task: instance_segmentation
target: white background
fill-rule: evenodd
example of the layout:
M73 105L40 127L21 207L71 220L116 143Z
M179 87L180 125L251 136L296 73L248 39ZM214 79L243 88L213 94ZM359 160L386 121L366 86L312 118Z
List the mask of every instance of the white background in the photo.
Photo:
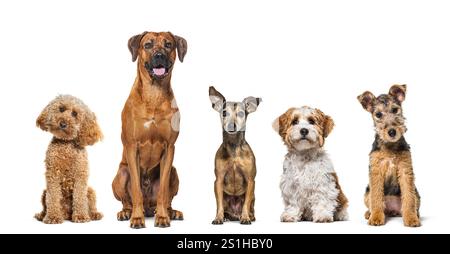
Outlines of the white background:
M448 1L210 1L28 1L0 1L0 52L0 104L1 116L0 233L450 233L448 189L450 176L448 161L448 97L450 49L449 25L450 19ZM180 179L180 190L173 203L174 208L184 211L185 220L165 229L154 228L152 219L146 219L147 229L131 230L128 222L117 222L116 215L122 205L112 197L111 183L117 171L122 152L120 114L135 78L136 67L127 48L127 39L145 30L154 31L170 31L185 38L189 47L184 63L175 64L172 84L181 112L181 133L176 144L175 163ZM45 185L43 160L51 135L35 127L35 121L42 108L57 95L67 93L80 97L96 113L105 136L104 141L88 148L91 168L90 184L97 192L99 210L105 214L104 220L83 224L46 225L33 219L33 215L41 210L40 197ZM350 221L327 224L299 223L283 224L278 221L283 208L278 186L285 149L279 137L271 128L272 121L290 106L316 106L334 118L336 126L325 145L332 158L343 188L350 201ZM374 134L370 115L362 109L355 97L368 89L375 94L386 93L393 83L409 84L403 110L408 120L406 138L411 145L417 186L422 197L422 228L404 228L400 218L392 219L384 227L369 227L364 219L363 193L368 182L368 157ZM230 100L240 100L250 95L264 98L258 110L249 117L247 124L247 139L254 151L257 161L256 194L256 222L249 226L232 223L216 226L211 225L215 212L213 163L215 153L221 142L220 117L211 107L208 96L208 87L212 84Z

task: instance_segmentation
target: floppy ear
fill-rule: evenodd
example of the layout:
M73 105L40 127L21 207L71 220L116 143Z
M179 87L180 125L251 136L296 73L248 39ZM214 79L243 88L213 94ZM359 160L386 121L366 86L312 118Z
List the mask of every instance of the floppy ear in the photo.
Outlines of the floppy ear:
M36 121L36 126L40 128L45 131L48 131L47 120L50 108L50 104L43 109L43 110L38 117Z
M95 144L95 143L103 138L103 136L100 128L97 122L96 117L94 113L88 113L85 117L85 118L81 125L81 129L78 138L78 144L82 147Z
M392 96L397 100L397 102L401 103L405 100L406 92L406 85L404 84L402 85L394 85L390 88L389 93Z
M247 113L250 113L255 112L258 106L262 101L262 99L260 98L250 97L248 97L244 99L243 102L245 106Z
M366 111L371 112L373 112L374 108L374 105L375 97L371 92L367 91L357 97L358 100Z
M132 61L135 62L138 56L139 52L138 52L140 45L140 44L142 37L147 33L146 31L138 35L132 36L128 41L128 48L132 56Z
M333 119L329 116L328 115L324 115L324 119L322 124L323 130L323 134L325 138L330 134L334 127L334 123Z
M294 108L291 108L283 114L274 120L272 124L272 128L283 138L285 137L287 130L289 126L289 121L290 117L289 116L291 113L293 109Z
M187 47L188 49L187 42L184 38L183 38L179 36L175 35L173 35L174 39L175 39L177 51L178 57L181 63L183 60L187 52Z
M223 106L225 103L225 97L212 86L210 86L209 89L209 97L212 104L213 109L219 112L220 112L223 110Z

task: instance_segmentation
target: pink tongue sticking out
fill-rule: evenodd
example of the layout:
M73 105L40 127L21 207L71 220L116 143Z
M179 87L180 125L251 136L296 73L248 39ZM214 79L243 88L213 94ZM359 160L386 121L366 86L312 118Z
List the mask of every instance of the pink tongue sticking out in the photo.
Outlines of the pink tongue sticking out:
M161 76L165 74L165 68L163 67L159 68L153 68L153 73L158 76Z

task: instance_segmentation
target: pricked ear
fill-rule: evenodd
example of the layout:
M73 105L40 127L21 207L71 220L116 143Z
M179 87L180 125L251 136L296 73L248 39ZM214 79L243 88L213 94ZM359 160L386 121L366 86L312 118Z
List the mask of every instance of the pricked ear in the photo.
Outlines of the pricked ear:
M219 112L221 112L225 103L225 97L212 86L210 86L209 89L209 97L212 104L213 109Z
M45 131L48 131L47 120L49 112L50 106L50 104L43 109L43 110L38 117L36 121L36 126Z
M402 85L394 85L390 88L389 93L389 95L393 96L397 101L397 102L401 103L405 100L406 92L406 85L404 84Z
M257 108L262 101L262 100L263 99L259 98L251 97L251 96L244 99L243 102L245 106L247 113L251 113L256 111L257 109Z
M139 50L140 44L142 37L147 33L146 31L142 33L137 35L132 36L128 41L128 48L132 56L132 61L135 62L139 54Z
M376 98L371 92L367 91L357 97L358 100L366 111L371 112L373 112L374 108L374 103Z
M79 145L82 147L89 145L92 145L99 141L103 138L103 135L99 126L97 122L96 117L94 113L91 112L86 115L84 120L81 126L80 132L77 140Z
M187 46L187 41L182 37L175 35L173 35L174 39L175 39L177 52L180 62L183 62L183 60L187 52L188 44Z

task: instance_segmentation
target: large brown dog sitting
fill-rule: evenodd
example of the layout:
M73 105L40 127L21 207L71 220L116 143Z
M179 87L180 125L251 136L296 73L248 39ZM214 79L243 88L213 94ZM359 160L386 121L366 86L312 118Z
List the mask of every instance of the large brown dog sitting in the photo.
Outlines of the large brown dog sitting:
M187 51L187 44L186 40L169 32L156 33L152 32L145 32L129 38L128 47L132 55L133 62L138 59L137 76L130 94L122 112L122 132L123 154L118 172L112 184L114 195L123 205L123 209L116 215L119 221L130 219L130 227L135 228L141 228L145 227L144 215L151 218L156 212L155 227L169 227L171 219L183 219L182 213L171 208L172 199L177 194L179 182L176 169L172 165L175 147L174 145L179 133L180 114L170 85L171 74L176 58L176 50L181 63Z

